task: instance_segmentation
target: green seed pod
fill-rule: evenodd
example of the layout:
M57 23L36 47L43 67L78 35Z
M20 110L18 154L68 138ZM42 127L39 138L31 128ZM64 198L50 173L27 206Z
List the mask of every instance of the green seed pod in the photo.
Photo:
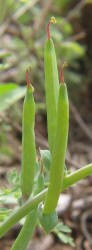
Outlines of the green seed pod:
M46 97L47 117L48 133L48 137L49 145L51 153L52 153L53 149L54 141L55 141L56 123L57 105L58 100L59 88L59 83L58 74L56 57L54 45L52 39L50 39L50 35L49 28L51 22L54 23L56 22L54 17L52 17L47 26L47 32L48 38L45 45L44 59L45 75L45 79Z
M50 176L50 181L49 185L46 199L43 211L43 213L48 214L54 211L55 207L56 208L60 193L62 184L63 182L64 172L65 158L67 145L68 133L69 114L69 110L68 97L66 83L65 85L64 80L62 84L60 84L59 93L58 103L57 118L57 124L55 141L54 145L54 149L52 155L52 160ZM61 71L61 81L62 79L62 69Z
M34 132L35 114L35 106L33 94L33 88L30 82L28 74L28 70L26 74L27 78L27 90L24 102L23 111L22 130L22 163L21 182L21 188L23 197L26 198L31 194L32 190L33 183L34 179L35 170L36 162L36 156L35 137Z
M33 232L34 232L37 221L37 209L33 209L27 216L23 226L18 236L11 249L12 250L23 250L27 249L28 241L29 243L31 236L32 238Z

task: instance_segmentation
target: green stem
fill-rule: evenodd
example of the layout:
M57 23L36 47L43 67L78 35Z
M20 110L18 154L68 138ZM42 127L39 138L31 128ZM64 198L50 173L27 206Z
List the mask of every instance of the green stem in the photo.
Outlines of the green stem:
M12 250L21 250L19 249L25 250L27 246L29 241L31 238L36 225L37 219L37 209L33 209L35 210L31 211L31 213L27 215L25 222L18 236L11 249Z
M62 191L68 188L74 184L78 183L77 182L91 174L92 174L92 163L87 165L86 166L81 168L81 169L78 170L73 173L72 173L64 178L64 180L63 187L61 189Z
M22 218L28 214L31 210L35 209L42 200L45 200L45 197L47 193L47 188L46 188L32 199L30 199L26 202L25 203L22 207L18 208L16 208L14 212L1 224L0 229L0 237L1 237L15 224ZM63 191L77 182L89 175L92 174L92 163L84 167L67 176L64 177L64 180L63 185L61 189L61 191Z
M45 189L45 190L41 192L32 199L28 199L20 208L15 208L14 212L1 224L0 229L0 237L1 237L15 224L21 219L29 213L34 209L37 208L38 204L43 200L45 199L45 194L46 196L47 189Z

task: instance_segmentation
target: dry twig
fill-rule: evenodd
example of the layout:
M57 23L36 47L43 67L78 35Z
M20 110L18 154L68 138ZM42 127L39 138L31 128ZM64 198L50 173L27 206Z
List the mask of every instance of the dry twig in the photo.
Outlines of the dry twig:
M78 111L72 102L70 102L70 109L73 114L74 117L76 121L82 130L89 139L92 140L92 134L88 127L83 120L80 115Z
M91 232L90 234L87 228L87 221L90 217L92 221L92 209L90 210L89 210L83 213L81 220L81 225L83 233L85 237L88 241L90 244L91 247L92 245L92 237Z
M45 19L52 5L53 1L54 0L49 0L45 2L43 8L42 12L39 18L40 19L35 20L37 21L35 22L33 27L34 31L36 31L37 32L41 27L44 22Z
M1 25L0 30L0 37L4 34L8 27L10 23L10 19L7 20Z
M86 36L86 32L84 31L81 32L76 34L68 38L69 41L77 41L85 38Z
M12 15L12 19L15 21L19 19L19 17L20 17L27 11L31 8L38 2L40 1L38 0L33 0L35 1L30 1L22 7Z
M81 10L83 9L85 5L90 1L87 0L82 0L72 9L64 20L64 22L69 21L70 21L74 18L76 17L74 16L78 16L77 15L80 11Z
M37 249L42 250L46 250L51 248L54 243L54 239L52 235L49 235L44 238L38 241L37 242L36 246L33 247L31 243L29 243L29 247L28 245L27 250L34 250L32 249L36 250Z
M27 11L31 8L38 2L41 0L33 0L35 1L30 1L22 7L19 9L17 9L19 10L14 13L1 25L0 30L0 36L2 36L4 34L12 20L15 21L17 21L19 18L20 17Z

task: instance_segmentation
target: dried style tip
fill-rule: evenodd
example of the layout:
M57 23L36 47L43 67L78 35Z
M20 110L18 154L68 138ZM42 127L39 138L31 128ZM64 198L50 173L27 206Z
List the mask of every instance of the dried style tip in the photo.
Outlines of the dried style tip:
M56 20L55 17L51 17L51 18L47 25L47 36L49 41L50 37L50 29L49 26L50 28L50 23L52 23L56 24Z
M63 70L64 67L67 67L67 62L63 62L65 63L61 66L60 79L60 80L64 85L64 81Z
M31 84L29 77L29 69L27 69L26 71L26 75L27 85L29 88Z
M29 78L29 74L30 68L26 70L26 75L27 87L30 88L32 93L34 92L34 89Z

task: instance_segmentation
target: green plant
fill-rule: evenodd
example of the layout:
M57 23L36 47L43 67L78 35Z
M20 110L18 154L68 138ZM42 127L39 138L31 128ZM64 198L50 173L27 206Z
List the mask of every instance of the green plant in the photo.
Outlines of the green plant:
M27 90L24 102L23 111L23 118L22 125L23 123L22 134L22 164L21 183L21 188L23 197L28 198L32 191L33 184L35 171L36 161L36 156L35 137L34 132L35 114L35 106L33 94L34 89L30 83L28 75L28 69L26 73L27 75Z
M50 33L49 29L50 23L55 23L55 20L52 16L52 19L48 22L47 29L47 35L48 39L46 40L44 57L44 61L45 77L46 96L46 98L47 114L48 134L48 138L50 150L51 152L53 151L53 147L55 139L56 123L57 106L59 90L59 83L58 74L56 57L54 45L52 40L50 37Z
M61 79L62 83L59 88L59 92L57 109L56 116L56 124L55 139L53 139L53 144L54 144L51 148L51 152L46 150L42 151L41 149L41 159L36 161L35 166L29 157L30 155L30 148L32 149L32 153L31 158L35 159L34 150L34 115L33 106L31 106L33 99L32 93L28 93L32 88L30 84L27 70L27 93L30 99L29 104L25 110L25 114L23 113L23 123L25 122L26 129L23 129L23 137L27 136L26 140L29 140L29 134L26 134L27 125L30 126L32 138L32 140L26 144L26 154L22 157L28 155L27 160L25 157L25 168L28 163L28 168L25 169L28 178L28 173L30 176L30 181L31 179L30 186L26 178L24 182L24 190L22 193L21 186L21 179L23 178L23 174L19 177L15 170L8 178L11 184L11 189L9 190L2 188L0 198L2 203L5 204L8 202L9 198L14 201L15 204L18 204L18 207L13 211L8 210L10 209L1 210L1 220L3 221L0 226L0 238L17 222L25 216L26 218L24 224L20 233L11 249L16 250L26 249L27 244L33 233L35 227L37 223L40 223L46 233L52 232L56 233L63 242L71 244L73 246L74 244L72 238L69 237L63 234L69 232L69 228L64 226L62 223L58 225L57 214L55 210L57 203L59 197L60 191L63 191L78 181L92 173L92 163L75 172L70 174L67 172L64 165L66 148L67 144L68 126L68 104L67 91L63 76L63 68L61 71ZM51 199L53 199L54 193L54 181L57 183L59 180L59 186L56 186L56 198L54 206L51 206L50 201L48 203L48 211L44 212L43 206L43 201L46 201L46 195L48 200L48 192ZM23 197L26 193L26 189L27 183L29 189L28 196L25 202ZM27 124L24 120L29 118L31 111L33 116L30 117L33 118L29 120L30 124ZM52 185L51 194L49 191L48 185ZM47 113L49 112L48 109L50 110L50 104L47 109ZM60 175L60 179L57 173L57 168ZM35 177L33 171L36 167ZM51 103L52 101L54 106L55 104L51 98ZM55 74L53 71L53 78ZM23 148L24 146L24 140L23 142ZM49 119L49 124L51 121ZM25 153L23 149L23 154ZM59 116L62 114L62 117ZM47 89L46 94L47 96ZM31 175L32 170L32 177ZM29 168L30 164L30 170Z
M51 168L50 175L50 183L48 188L48 192L44 207L44 213L49 213L53 211L56 208L61 189L61 188L63 181L64 171L65 159L67 143L68 136L68 132L69 114L69 107L67 91L67 87L62 78L61 79L61 83L59 88L59 92L57 110L56 120L57 124L55 134L55 138L53 147L52 158ZM53 194L53 189L54 191L54 197ZM62 71L64 69L61 69L61 73ZM56 166L57 164L57 169L56 170ZM53 104L53 100L52 98L52 102ZM62 72L61 75L62 77Z
M25 71L31 64L32 69L31 78L35 84L37 89L40 93L44 92L43 76L43 53L42 49L44 45L45 36L44 29L41 29L41 25L45 26L45 18L43 19L35 33L35 24L39 23L39 18L42 14L42 10L44 5L39 0L33 1L27 0L21 1L8 0L6 1L0 0L0 55L0 84L6 81L8 86L9 80L16 82L19 84L24 85ZM55 0L52 4L50 11L50 13L49 9L46 15L46 19L53 15L53 10L58 24L57 29L55 26L52 30L52 37L54 38L56 45L56 53L58 57L58 63L59 67L66 59L70 65L65 70L65 78L67 83L69 83L69 87L71 87L71 94L79 85L80 82L80 91L84 85L84 81L87 76L84 77L80 70L80 61L81 59L85 65L85 42L82 46L76 39L74 40L72 35L74 34L73 21L71 25L71 18L69 18L72 14L80 18L79 11L75 11L76 1L75 1L73 10L70 9L70 1L66 0ZM9 43L3 43L3 38L6 42L6 36L8 33ZM11 68L12 68L14 72L11 76ZM36 69L37 74L34 73ZM48 1L44 0L44 3ZM85 5L87 4L85 0ZM13 25L11 24L13 20ZM12 100L14 97L12 95ZM8 99L11 100L11 98ZM1 108L1 102L0 105Z

